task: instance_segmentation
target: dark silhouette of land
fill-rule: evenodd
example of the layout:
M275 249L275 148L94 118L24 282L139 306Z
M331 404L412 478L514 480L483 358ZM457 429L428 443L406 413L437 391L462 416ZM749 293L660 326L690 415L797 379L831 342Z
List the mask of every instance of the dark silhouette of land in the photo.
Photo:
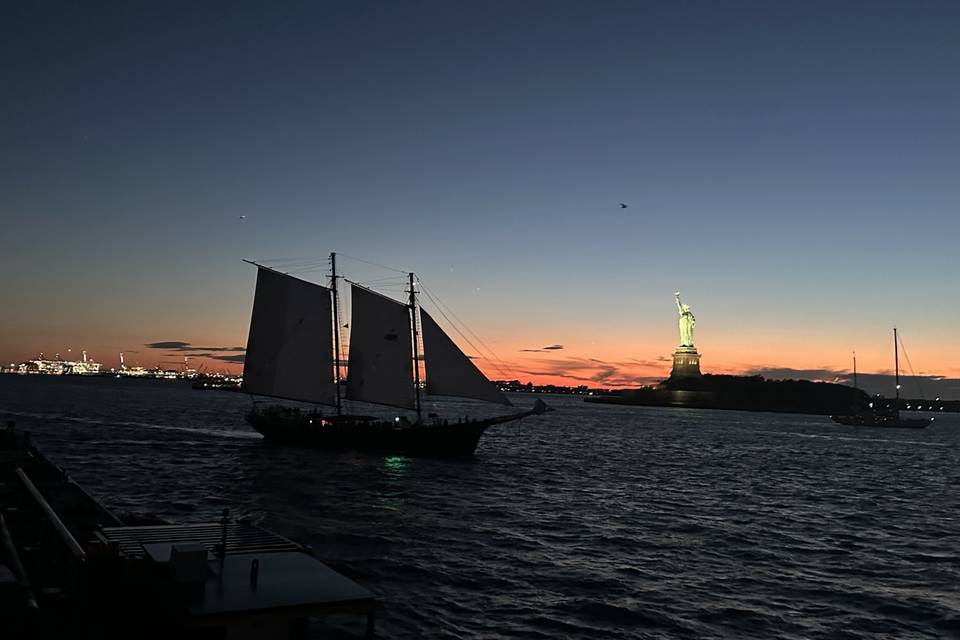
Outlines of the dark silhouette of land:
M701 377L672 377L656 386L615 392L610 395L585 398L586 402L655 406L674 406L700 408L818 414L832 414L847 413L856 408L866 406L872 400L865 392L845 385L805 380L768 380L760 376L739 376L706 374Z

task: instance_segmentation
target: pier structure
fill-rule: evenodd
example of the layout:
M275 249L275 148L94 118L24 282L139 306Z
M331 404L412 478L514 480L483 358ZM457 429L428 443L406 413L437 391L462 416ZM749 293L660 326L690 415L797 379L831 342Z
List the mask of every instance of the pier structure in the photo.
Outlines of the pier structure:
M129 525L114 515L41 454L27 435L9 424L0 430L0 612L0 637L5 638L197 638L306 638L308 619L333 615L352 614L366 617L366 638L373 638L377 601L371 592L317 560L306 547L253 524L233 521L225 509L219 522L182 525L161 523Z

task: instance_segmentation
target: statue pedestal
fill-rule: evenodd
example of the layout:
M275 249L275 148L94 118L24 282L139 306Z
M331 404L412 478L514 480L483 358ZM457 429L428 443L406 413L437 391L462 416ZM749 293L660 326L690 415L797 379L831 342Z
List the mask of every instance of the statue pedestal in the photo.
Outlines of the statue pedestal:
M673 354L673 366L670 378L698 378L702 377L700 369L700 356L695 347L689 346L679 346Z

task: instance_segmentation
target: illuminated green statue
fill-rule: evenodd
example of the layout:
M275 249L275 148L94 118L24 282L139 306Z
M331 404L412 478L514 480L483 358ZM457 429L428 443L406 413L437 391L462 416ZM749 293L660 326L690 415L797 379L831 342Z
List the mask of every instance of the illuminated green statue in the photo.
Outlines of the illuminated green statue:
M695 322L695 318L690 309L689 305L680 303L680 293L678 290L675 294L676 303L680 314L679 320L680 342L680 347L694 347L693 337Z

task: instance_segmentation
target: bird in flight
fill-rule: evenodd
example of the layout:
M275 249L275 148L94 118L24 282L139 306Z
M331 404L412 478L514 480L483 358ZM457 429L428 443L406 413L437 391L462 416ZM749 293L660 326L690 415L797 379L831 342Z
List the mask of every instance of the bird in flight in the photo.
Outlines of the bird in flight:
M246 217L245 215L241 215L237 217L239 218L238 219L242 220L246 219Z
M628 206L627 204L620 202L622 203L619 203L620 208L623 209L627 208Z

